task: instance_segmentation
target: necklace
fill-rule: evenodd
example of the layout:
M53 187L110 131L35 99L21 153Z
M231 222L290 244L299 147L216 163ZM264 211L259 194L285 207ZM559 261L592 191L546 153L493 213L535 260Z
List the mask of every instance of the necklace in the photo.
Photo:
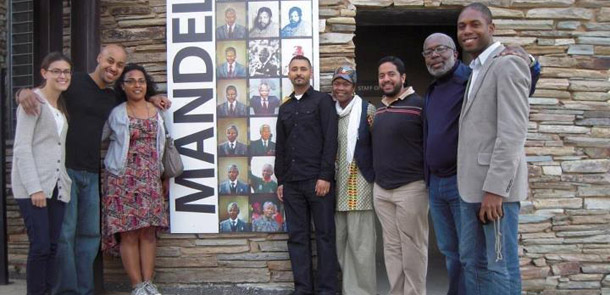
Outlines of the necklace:
M136 108L127 103L128 115L130 111L131 112L131 116L138 119L146 119L150 118L150 110L147 102L145 105L146 113L146 117L144 118L142 118L142 116L136 113Z

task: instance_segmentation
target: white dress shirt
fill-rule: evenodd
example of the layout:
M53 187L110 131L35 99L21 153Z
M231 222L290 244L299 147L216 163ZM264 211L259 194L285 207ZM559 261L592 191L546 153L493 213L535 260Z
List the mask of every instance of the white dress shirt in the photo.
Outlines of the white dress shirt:
M468 93L468 99L471 99L473 85L474 85L482 67L487 61L492 52L498 48L502 44L499 42L495 42L487 48L475 59L470 63L469 67L473 70L472 72L471 79L469 84Z

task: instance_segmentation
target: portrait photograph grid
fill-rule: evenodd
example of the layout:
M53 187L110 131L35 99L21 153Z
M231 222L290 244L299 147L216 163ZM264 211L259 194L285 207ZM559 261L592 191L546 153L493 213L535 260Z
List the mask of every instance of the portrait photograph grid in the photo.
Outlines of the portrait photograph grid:
M278 112L283 99L292 93L292 85L288 77L288 65L293 56L302 55L314 62L313 48L312 1L307 0L287 1L218 1L216 5L216 100L218 151L219 232L278 232L286 231L283 206L276 196L277 180L274 174L275 148L275 131Z

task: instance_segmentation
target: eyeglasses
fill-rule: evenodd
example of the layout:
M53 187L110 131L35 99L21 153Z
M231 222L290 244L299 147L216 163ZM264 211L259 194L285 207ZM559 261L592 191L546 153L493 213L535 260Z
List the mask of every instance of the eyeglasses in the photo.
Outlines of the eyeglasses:
M47 71L52 74L54 76L60 76L62 73L65 76L71 76L72 74L72 70L68 69L64 70L56 69L52 69Z
M434 53L441 54L450 49L453 50L455 50L452 48L447 46L441 45L432 49L428 49L423 51L422 54L424 57L428 57L432 55Z
M145 79L141 79L137 80L133 79L126 79L128 80L124 80L123 83L130 86L135 85L137 83L141 85L146 85L147 83Z

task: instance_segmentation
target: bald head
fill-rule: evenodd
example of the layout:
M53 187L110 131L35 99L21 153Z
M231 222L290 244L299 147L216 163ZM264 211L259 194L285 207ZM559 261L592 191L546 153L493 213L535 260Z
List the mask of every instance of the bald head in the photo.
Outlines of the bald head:
M127 57L127 52L123 46L115 44L108 44L101 49L97 59L98 64L95 70L93 77L97 85L101 88L108 87L114 83L122 73L126 63Z
M457 59L457 53L455 44L451 37L442 33L434 33L427 37L425 40L423 48L423 54L427 68L430 74L437 78L445 75L453 69Z
M434 41L435 43L449 47L455 50L456 46L452 38L449 36L445 34L441 33L433 33L426 38L422 49L426 50L426 45L429 43Z

